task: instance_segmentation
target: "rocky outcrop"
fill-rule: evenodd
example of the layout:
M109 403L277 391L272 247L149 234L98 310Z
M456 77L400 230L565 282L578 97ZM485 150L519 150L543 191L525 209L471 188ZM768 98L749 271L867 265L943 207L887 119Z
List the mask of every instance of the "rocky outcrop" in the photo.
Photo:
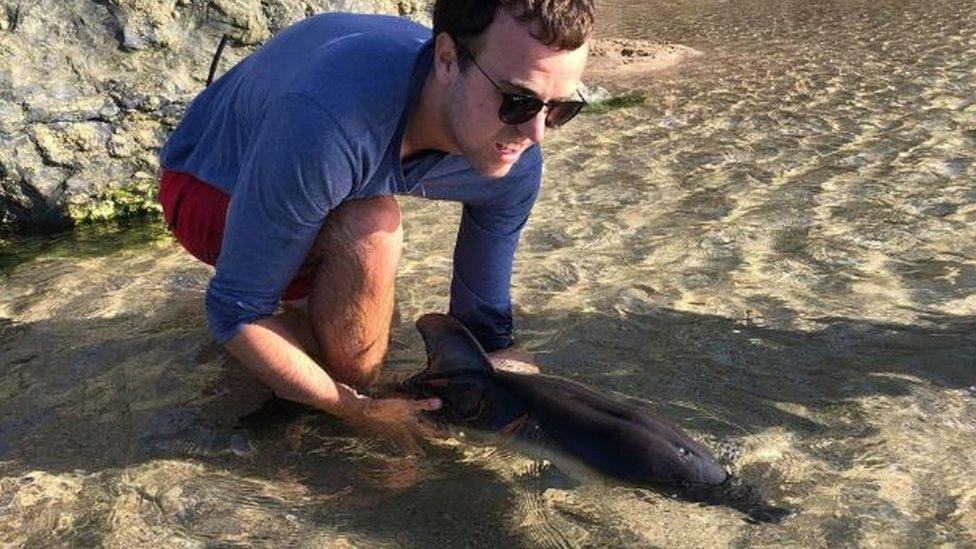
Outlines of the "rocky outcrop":
M222 35L227 34L232 38L222 57L221 67L224 71L280 29L309 15L327 11L350 11L397 14L427 23L429 0L0 0L0 228L67 224L80 221L104 219L155 210L156 151L178 121L187 102L203 88L212 56Z

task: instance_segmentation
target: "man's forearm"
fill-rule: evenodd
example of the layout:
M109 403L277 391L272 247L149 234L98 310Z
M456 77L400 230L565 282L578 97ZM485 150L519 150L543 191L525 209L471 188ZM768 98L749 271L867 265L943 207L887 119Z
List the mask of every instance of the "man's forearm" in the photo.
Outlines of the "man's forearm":
M247 325L226 344L226 348L263 382L271 388L278 396L315 407L336 415L348 417L356 415L358 408L364 405L363 398L347 385L335 382L300 346L296 337L280 318L269 317Z

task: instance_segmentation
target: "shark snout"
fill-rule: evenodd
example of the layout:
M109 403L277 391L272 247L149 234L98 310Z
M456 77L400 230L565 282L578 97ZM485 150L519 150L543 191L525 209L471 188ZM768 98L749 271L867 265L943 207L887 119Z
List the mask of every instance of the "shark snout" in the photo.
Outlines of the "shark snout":
M720 465L710 459L701 461L701 466L699 472L700 482L704 484L715 485L724 483L728 477L727 471Z
M685 481L698 484L714 485L723 483L727 478L727 471L720 465L713 458L708 452L701 448L695 448L691 445L678 443L674 448L677 460L682 465L678 467L684 470Z

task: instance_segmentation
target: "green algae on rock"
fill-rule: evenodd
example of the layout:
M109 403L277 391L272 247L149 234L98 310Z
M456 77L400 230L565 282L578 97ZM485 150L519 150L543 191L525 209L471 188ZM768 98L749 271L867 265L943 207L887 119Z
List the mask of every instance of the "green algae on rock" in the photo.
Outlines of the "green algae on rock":
M115 219L145 216L158 216L161 212L161 208L156 198L157 183L155 178L143 178L130 185L106 190L91 196L78 195L75 202L69 204L67 210L67 217L75 223L85 223L100 222Z
M613 95L601 100L590 102L581 113L588 115L598 115L607 113L616 110L638 106L645 104L647 97L647 93L636 91L631 92L626 92L619 95Z

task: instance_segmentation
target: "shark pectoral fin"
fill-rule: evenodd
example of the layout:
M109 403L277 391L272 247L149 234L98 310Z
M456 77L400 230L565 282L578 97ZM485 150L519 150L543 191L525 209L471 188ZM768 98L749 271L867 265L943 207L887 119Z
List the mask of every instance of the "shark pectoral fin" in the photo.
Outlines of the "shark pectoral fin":
M472 370L493 371L492 365L486 354L474 336L458 321L448 315L440 314L425 314L417 320L416 325L424 340L427 352L428 362L427 373L431 374L451 370Z

